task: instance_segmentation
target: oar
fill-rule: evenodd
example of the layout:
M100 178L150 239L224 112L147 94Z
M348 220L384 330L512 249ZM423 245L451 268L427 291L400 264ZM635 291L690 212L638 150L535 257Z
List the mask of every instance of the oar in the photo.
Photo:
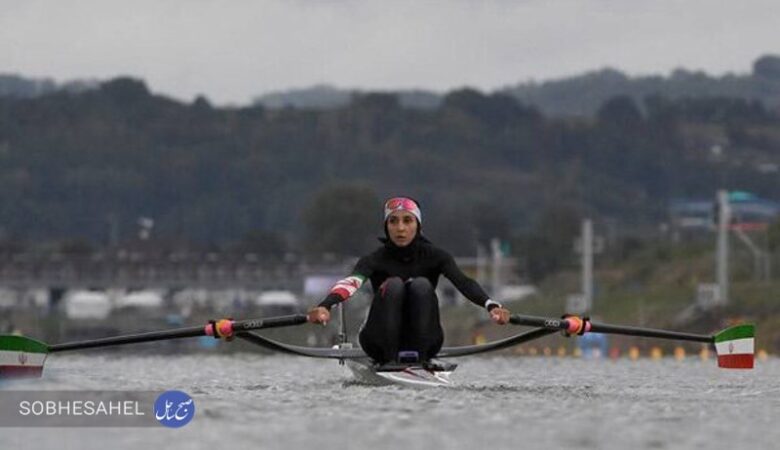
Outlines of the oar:
M667 339L707 343L715 345L719 367L726 368L753 368L755 327L751 324L743 324L728 328L713 335L706 335L630 326L626 326L597 323L574 316L560 319L514 314L509 318L511 324L541 327L548 329L560 330L572 335L590 332Z
M302 314L275 317L241 320L224 319L217 321L211 321L204 326L198 326L89 340L49 345L27 337L14 335L6 336L0 336L0 379L12 377L41 377L44 362L48 353L130 344L191 337L208 336L230 339L236 334L245 331L299 325L307 322L307 316Z
M237 332L295 325L306 323L306 314L290 315L267 318L251 319L237 321L226 319L215 322L210 322L204 326L198 326L120 336L91 340L50 345L48 348L50 353L72 350L147 342L190 337L211 336L228 338Z

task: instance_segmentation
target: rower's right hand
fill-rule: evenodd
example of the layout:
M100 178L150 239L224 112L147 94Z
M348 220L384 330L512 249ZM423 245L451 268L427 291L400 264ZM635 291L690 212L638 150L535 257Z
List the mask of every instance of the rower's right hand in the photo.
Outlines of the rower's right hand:
M330 319L330 313L328 309L324 307L314 307L308 311L307 316L308 322L313 323L318 323L326 325Z
M511 315L510 311L500 306L498 307L493 307L490 311L491 320L497 324L504 325L508 323L510 319L510 315Z

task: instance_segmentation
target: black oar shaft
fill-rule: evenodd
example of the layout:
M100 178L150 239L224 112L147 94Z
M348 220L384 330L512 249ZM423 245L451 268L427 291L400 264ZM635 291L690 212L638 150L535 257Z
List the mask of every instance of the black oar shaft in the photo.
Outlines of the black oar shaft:
M708 343L714 342L714 337L709 335L705 335L645 328L639 327L604 324L591 322L590 332L636 336L690 341ZM517 325L535 326L549 329L568 330L570 325L568 319L558 319L515 314L510 317L510 322Z
M638 327L610 325L606 324L591 323L591 332L611 334L617 334L633 336L680 340L707 343L714 342L714 336L671 331L642 328Z
M134 343L140 343L182 338L203 336L207 335L205 325L175 329L112 337L83 341L50 345L49 351L54 352L129 344ZM307 322L306 315L297 314L295 315L283 316L260 319L233 321L233 327L234 332L271 328L301 324Z

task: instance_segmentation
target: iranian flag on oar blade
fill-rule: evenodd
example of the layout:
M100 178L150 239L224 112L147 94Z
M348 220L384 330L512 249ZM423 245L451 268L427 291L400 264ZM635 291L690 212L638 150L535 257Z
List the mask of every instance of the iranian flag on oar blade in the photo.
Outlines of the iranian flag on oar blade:
M716 352L718 356L718 366L724 368L737 368L748 369L754 367L754 347L755 325L748 325L735 326L722 331L715 335L715 340Z
M9 335L4 335L0 337L0 379L13 378L40 377L42 374L43 366L48 352L48 348L44 343L21 336Z

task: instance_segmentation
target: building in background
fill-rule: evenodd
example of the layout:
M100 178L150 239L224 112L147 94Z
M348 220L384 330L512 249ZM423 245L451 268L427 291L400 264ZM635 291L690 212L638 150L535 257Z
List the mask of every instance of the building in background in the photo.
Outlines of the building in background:
M714 195L712 199L675 199L670 202L669 211L670 224L675 237L682 238L701 235L703 231L714 231L716 227L718 210ZM743 231L761 231L780 218L780 203L775 201L761 198L751 193L742 191L733 191L728 194L731 210L731 228Z

